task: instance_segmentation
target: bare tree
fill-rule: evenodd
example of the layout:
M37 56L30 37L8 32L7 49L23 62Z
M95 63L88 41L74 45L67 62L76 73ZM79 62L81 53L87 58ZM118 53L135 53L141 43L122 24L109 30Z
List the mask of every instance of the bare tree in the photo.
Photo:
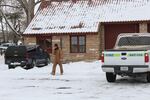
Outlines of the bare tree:
M17 6L5 4L1 4L1 2L4 2L6 0L0 0L0 9L0 13L5 20L8 25L13 32L19 37L22 37L20 33L15 29L17 28L12 26L15 24L11 22L13 21L9 21L10 19L10 17L8 18L6 14L4 12L2 8L3 7L7 7L5 6L15 8L21 8L22 7L24 10L26 14L26 25L25 26L26 28L31 21L34 16L34 9L35 5L41 2L41 0L36 0L36 3L35 0L15 0L21 5L19 6ZM13 17L13 15L11 16L12 17ZM18 16L14 16L15 17L16 17Z
M13 27L8 20L8 19L1 9L0 8L0 12L1 14L4 18L6 22L10 28L17 36L21 37L20 33L17 32Z
M4 17L5 21L8 25L10 29L14 32L17 37L21 37L20 33L15 30L12 23L10 22L8 18L4 12L2 7L4 7L4 5L1 6L2 5L0 5L0 14L2 17L3 19ZM4 1L2 0L0 0L0 4ZM5 6L7 6L6 4ZM15 6L14 5L14 7L15 7Z
M16 12L12 13L9 13L5 15L9 17L6 17L10 20L13 25L13 27L16 31L21 32L18 30L19 26L19 21L20 21L22 17L20 12Z
M29 24L34 16L34 9L35 5L41 2L41 0L37 0L35 3L35 0L17 0L21 5L24 9L25 12L27 16L27 26Z
M0 17L1 29L3 36L3 42L5 42L5 35L3 22L3 17L1 15Z

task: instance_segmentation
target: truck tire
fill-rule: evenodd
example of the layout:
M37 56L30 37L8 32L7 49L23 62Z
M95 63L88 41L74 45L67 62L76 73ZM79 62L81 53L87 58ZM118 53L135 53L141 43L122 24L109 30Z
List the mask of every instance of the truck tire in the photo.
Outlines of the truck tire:
M113 73L107 73L106 71L106 78L108 82L115 82L116 80L116 75Z
M148 72L147 75L147 82L150 83L150 72Z
M15 67L16 66L10 65L8 65L8 69L14 69Z

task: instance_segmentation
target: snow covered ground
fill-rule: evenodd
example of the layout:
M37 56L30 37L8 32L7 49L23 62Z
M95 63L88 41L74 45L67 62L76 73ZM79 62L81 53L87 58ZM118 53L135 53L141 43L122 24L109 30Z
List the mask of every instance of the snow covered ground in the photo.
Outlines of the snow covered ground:
M80 62L64 64L64 70L65 72L63 76L59 75L59 66L57 69L57 75L55 76L51 76L50 74L52 66L52 64L42 68L36 68L29 70L25 70L21 68L17 68L12 70L8 70L6 65L4 65L4 61L3 57L0 57L0 100L113 100L111 99L118 100L149 100L150 96L150 84L146 83L144 79L134 79L126 77L124 78L118 77L116 83L108 83L105 78L105 74L101 69L100 65L101 65L99 61L91 62Z

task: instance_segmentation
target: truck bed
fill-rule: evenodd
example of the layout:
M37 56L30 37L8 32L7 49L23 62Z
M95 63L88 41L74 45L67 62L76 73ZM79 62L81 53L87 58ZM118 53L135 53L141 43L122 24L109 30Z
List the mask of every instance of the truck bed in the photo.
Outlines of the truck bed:
M104 54L104 65L145 65L145 59L144 59L146 51L144 50L108 50L103 52Z

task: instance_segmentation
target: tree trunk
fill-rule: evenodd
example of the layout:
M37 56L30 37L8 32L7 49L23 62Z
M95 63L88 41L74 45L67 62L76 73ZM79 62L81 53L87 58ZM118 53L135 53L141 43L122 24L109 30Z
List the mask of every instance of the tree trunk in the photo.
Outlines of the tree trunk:
M31 21L34 16L34 10L35 4L35 0L27 0L29 1L25 0L17 0L21 5L24 9L27 16L27 22L26 26L28 26L28 25Z
M3 17L10 28L16 35L16 36L21 37L23 36L19 35L21 34L17 32L12 26L9 22L6 16L0 8L0 12Z
M34 12L35 2L34 0L29 0L28 3L28 11L27 15L28 13L27 18L27 26L29 24L34 16Z
M3 42L7 42L5 40L5 34L4 30L3 21L1 19L1 24L3 37Z

